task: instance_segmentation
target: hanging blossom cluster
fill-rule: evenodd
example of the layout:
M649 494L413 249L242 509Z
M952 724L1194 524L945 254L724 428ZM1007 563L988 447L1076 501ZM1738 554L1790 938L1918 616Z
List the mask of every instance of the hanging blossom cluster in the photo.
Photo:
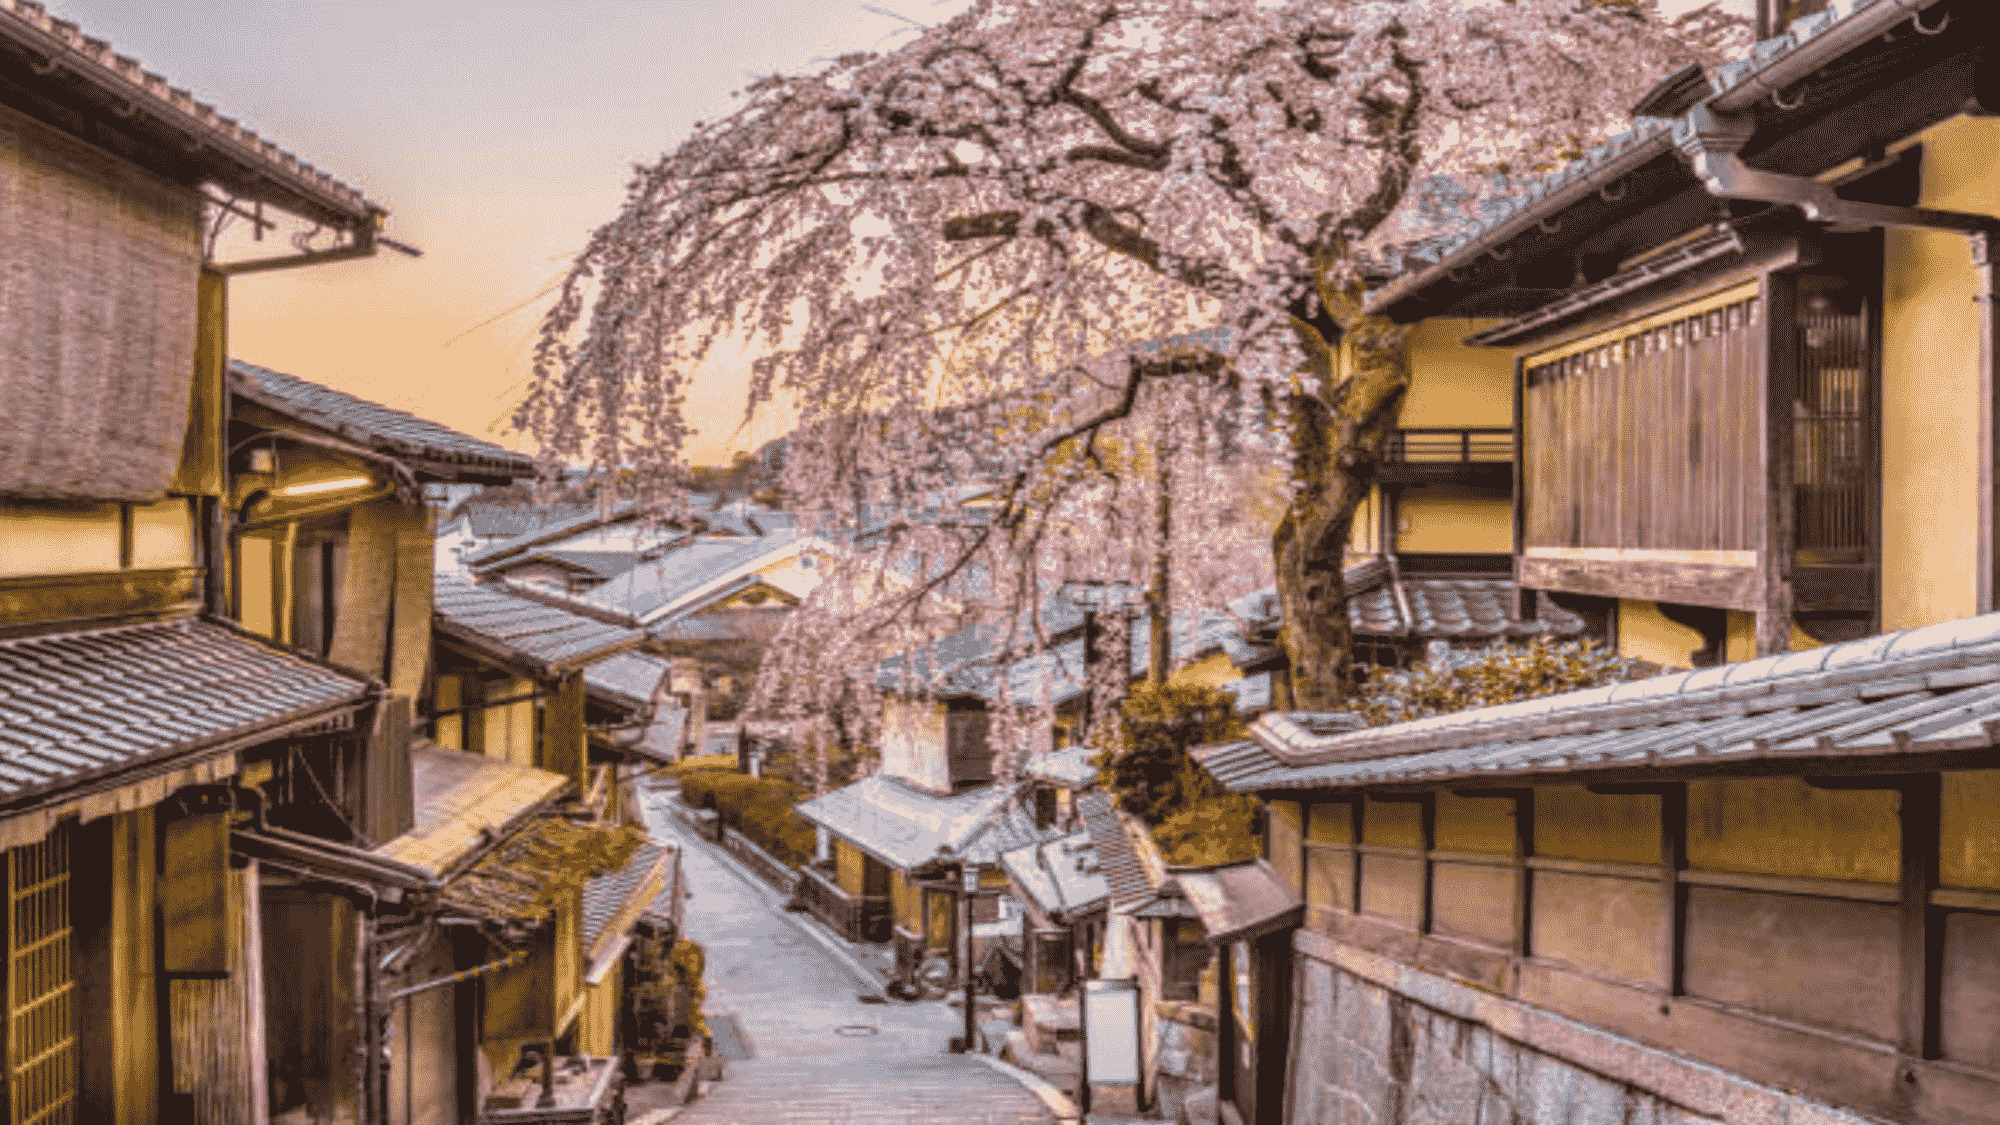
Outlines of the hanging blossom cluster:
M1645 83L1704 48L1681 41L1644 0L983 0L888 53L845 56L814 75L762 79L743 92L741 106L638 171L622 210L580 254L541 330L531 390L516 418L552 463L591 463L625 489L671 498L684 484L691 375L706 362L751 345L750 411L787 403L802 419L788 446L783 490L814 531L849 552L779 644L759 701L827 721L834 737L865 740L881 659L973 621L991 622L1015 646L1045 642L1038 606L1067 580L1147 583L1161 547L1155 490L1170 488L1174 602L1209 605L1230 586L1269 578L1270 526L1257 497L1284 496L1298 446L1297 401L1340 402L1306 367L1301 325L1327 325L1329 294L1354 291L1362 259L1389 238L1412 185L1443 176L1477 180L1525 172L1616 129Z

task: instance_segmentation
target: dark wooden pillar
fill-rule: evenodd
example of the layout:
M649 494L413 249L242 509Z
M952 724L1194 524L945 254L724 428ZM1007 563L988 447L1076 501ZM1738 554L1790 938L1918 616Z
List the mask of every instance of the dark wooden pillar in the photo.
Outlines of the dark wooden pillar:
M1996 314L1996 251L2000 251L1993 234L1983 233L1968 236L1977 284L1976 296L1980 353L1980 400L1979 513L1976 558L1976 610L1983 614L2000 608L2000 564L1996 564L1996 522L2000 522L2000 512L1996 512L1996 491L2000 491L2000 389L1995 386L1996 355L2000 355L2000 314Z
M1762 404L1763 440L1762 455L1765 517L1760 547L1763 594L1756 616L1757 655L1789 652L1792 622L1791 576L1794 538L1794 386L1797 364L1795 283L1788 275L1767 272L1763 288L1765 396Z

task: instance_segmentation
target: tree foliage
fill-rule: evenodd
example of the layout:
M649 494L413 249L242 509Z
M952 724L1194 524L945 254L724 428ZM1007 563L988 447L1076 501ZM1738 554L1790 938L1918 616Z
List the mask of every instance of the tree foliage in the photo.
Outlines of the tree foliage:
M816 74L756 81L732 114L700 126L656 163L639 169L620 215L593 234L542 327L532 388L516 419L552 458L621 471L620 486L671 490L684 482L691 376L747 339L752 411L784 398L804 420L788 445L783 490L827 535L867 549L822 627L778 648L870 668L886 646L971 612L1014 620L1067 578L1143 581L1152 556L1145 435L1175 429L1174 522L1199 543L1207 513L1231 509L1210 467L1245 463L1289 477L1288 506L1269 540L1300 706L1325 707L1345 694L1348 635L1340 560L1406 383L1399 330L1363 309L1367 256L1410 232L1393 223L1413 185L1440 176L1513 175L1570 155L1620 125L1633 96L1671 64L1714 47L1680 41L1647 0L980 0L892 51L844 56ZM940 519L939 502L972 485L993 489L979 519Z
M1188 752L1195 747L1243 737L1246 730L1234 711L1234 697L1217 687L1145 683L1135 684L1121 709L1120 745L1101 756L1099 783L1118 796L1120 807L1154 827L1201 799L1221 794L1222 790L1194 761Z

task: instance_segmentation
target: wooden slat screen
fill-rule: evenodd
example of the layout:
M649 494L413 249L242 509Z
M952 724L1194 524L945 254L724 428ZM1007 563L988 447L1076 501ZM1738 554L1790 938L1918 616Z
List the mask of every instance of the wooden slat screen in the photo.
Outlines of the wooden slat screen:
M77 1090L77 1037L71 952L69 836L66 828L58 827L38 843L8 849L8 1071L12 1123L19 1125L67 1125L74 1121Z
M1523 397L1523 464L1527 546L1751 551L1759 547L1762 487L1759 429L1765 351L1760 297L1739 289L1688 308L1529 359Z

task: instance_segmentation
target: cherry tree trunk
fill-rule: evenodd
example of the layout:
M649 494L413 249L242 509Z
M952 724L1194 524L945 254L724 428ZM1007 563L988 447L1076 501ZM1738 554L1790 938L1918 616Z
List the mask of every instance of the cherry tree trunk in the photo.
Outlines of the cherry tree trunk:
M1408 380L1399 328L1378 318L1358 316L1295 323L1317 380L1317 394L1294 394L1289 404L1298 484L1292 503L1276 529L1273 542L1277 589L1283 616L1282 642L1290 665L1291 706L1302 711L1329 710L1351 694L1352 637L1343 572L1354 518L1374 483ZM1336 342L1346 338L1344 365Z

